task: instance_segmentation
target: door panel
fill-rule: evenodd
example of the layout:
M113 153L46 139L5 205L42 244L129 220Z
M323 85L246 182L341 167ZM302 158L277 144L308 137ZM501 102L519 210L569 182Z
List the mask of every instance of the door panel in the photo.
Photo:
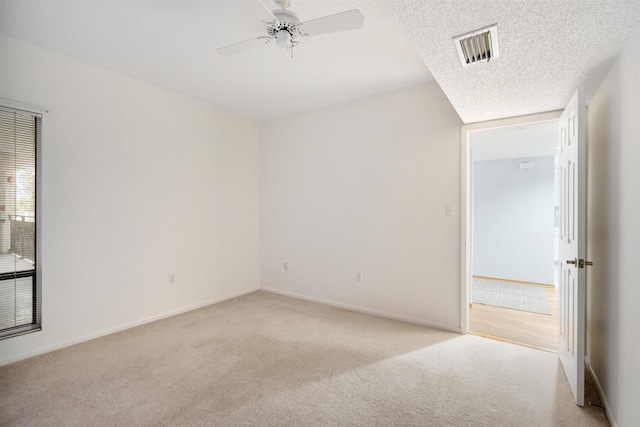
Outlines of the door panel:
M586 210L585 197L586 193L584 103L581 95L577 90L560 118L560 156L559 160L560 176L560 214L561 224L559 250L560 262L559 275L560 294L559 307L559 356L576 402L581 407L584 403L584 361L585 327L585 276L584 271L585 243L585 214Z

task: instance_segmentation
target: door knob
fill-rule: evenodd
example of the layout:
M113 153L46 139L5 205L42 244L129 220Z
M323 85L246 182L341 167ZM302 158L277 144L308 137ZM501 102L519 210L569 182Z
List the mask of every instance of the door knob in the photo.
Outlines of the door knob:
M583 268L586 266L592 266L593 264L593 262L584 260L585 259L579 259L578 262L578 266L579 268Z
M583 268L586 266L593 266L593 262L589 261L585 261L584 259L575 259L573 260L566 260L566 264L569 264L577 266L579 268Z

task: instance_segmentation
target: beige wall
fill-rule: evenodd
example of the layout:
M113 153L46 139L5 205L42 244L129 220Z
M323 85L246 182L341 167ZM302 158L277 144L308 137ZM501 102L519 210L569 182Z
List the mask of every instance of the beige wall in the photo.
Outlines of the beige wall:
M43 289L43 331L0 341L0 364L43 352L259 288L259 122L216 110L205 104L5 37L0 39L0 98L49 108L43 119L42 177ZM176 284L168 284L169 273L175 274Z
M638 271L640 232L640 63L640 28L630 39L590 103L588 110L588 238L587 257L595 263L587 272L587 363L594 373L605 402L612 425L623 426L638 425L640 401L640 282Z

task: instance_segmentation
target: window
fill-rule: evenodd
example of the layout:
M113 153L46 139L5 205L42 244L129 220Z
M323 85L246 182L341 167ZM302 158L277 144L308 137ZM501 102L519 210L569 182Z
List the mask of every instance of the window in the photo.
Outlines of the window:
M41 129L41 118L40 114L0 106L0 339L6 338L41 329L41 282L38 205L38 158Z

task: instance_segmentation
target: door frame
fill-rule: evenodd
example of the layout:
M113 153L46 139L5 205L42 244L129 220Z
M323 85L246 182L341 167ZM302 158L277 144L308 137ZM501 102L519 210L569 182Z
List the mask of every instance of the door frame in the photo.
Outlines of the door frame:
M461 334L469 334L469 315L470 287L472 271L471 266L471 236L471 213L470 209L471 203L471 168L469 140L470 134L477 131L521 125L526 125L558 120L562 114L562 110L554 111L476 123L466 124L461 127L461 202L460 209L461 239L460 246L461 250L460 257L461 261L460 272L460 328Z

